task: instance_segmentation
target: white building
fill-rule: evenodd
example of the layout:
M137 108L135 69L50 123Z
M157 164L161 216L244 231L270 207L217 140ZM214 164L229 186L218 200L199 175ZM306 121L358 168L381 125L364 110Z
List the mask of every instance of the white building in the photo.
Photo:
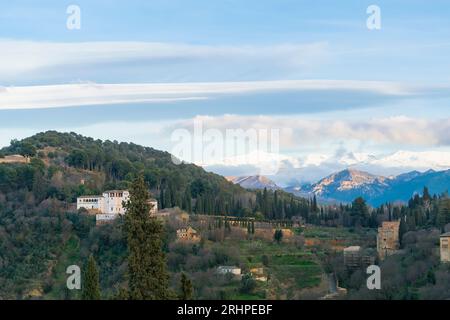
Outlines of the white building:
M129 200L129 192L125 190L111 190L103 192L102 196L82 196L77 199L77 210L83 208L93 213L108 214L125 214L125 209L123 205L125 203Z
M109 190L104 192L101 196L82 196L77 198L77 210L84 208L91 213L96 215L97 224L113 220L119 216L127 213L124 204L129 200L130 196L129 191L125 190ZM158 205L156 200L149 200L148 202L150 206L150 214L155 215L158 211Z
M129 199L129 192L125 190L109 190L111 191L107 191L103 192L104 204L104 209L101 213L110 214L125 214L125 209L122 204L126 203Z
M104 200L103 196L82 196L77 198L77 210L83 208L91 212L95 213L99 212L99 213L103 212L104 208Z
M241 274L241 268L233 266L219 266L217 269L217 273L222 274L232 274L235 276L240 276Z

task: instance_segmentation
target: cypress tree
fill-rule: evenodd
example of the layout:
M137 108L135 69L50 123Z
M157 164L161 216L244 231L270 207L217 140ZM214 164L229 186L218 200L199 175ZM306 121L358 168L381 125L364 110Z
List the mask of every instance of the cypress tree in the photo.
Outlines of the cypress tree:
M149 195L142 174L133 183L130 190L130 199L125 205L127 210L125 222L125 229L127 233L127 241L129 253L128 260L129 298L136 300L160 300L169 298L168 281L169 276L166 270L165 256L162 250L163 227L160 221L155 218L149 216L149 210L150 208L148 203Z
M180 299L183 300L191 300L193 295L193 290L192 281L188 278L184 272L181 275L181 282L180 280L181 286L181 292Z
M277 229L274 234L274 239L278 244L282 241L283 235L283 233L281 229Z
M101 294L100 296L99 274L94 257L91 255L85 268L85 270L82 285L82 300L100 300Z

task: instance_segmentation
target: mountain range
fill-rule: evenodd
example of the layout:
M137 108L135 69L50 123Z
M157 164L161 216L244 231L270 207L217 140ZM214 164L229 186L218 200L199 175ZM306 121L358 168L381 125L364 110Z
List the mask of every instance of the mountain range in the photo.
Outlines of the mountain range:
M245 156L227 158L226 161L205 166L210 171L226 176L252 176L256 174L263 175L275 182L278 186L285 187L310 183L314 183L327 176L348 169L362 171L385 177L397 176L409 172L417 170L423 172L432 169L436 171L450 170L450 152L443 150L413 151L401 150L387 154L374 154L348 151L343 149L330 154L311 153L304 156L290 156L259 151L251 153ZM275 163L279 165L276 173L272 174L265 173L264 169Z
M334 173L312 184L302 184L287 186L284 190L299 196L310 197L314 195L322 202L351 202L356 198L362 196L370 205L377 206L387 202L407 202L414 194L423 192L424 187L428 187L430 194L439 194L450 190L450 170L441 171L429 170L424 172L412 171L394 176L386 177L372 174L363 171L351 169L347 169ZM269 189L279 188L274 182L269 179L262 179L262 177L242 177L232 181L239 184L245 188L257 188L261 189L265 187ZM247 181L259 181L250 185Z

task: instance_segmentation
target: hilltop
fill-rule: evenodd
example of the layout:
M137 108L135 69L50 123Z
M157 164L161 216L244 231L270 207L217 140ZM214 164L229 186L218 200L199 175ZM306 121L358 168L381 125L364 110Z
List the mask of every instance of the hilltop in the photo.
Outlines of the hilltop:
M189 212L212 214L231 214L239 216L256 215L258 211L257 195L255 191L245 189L228 181L224 177L206 171L202 168L190 163L175 164L170 153L130 143L97 140L74 133L62 133L54 131L47 131L19 141L15 140L7 147L0 150L0 154L7 157L18 154L26 156L29 161L22 163L5 163L0 166L0 193L16 193L21 190L30 191L34 194L36 205L47 198L55 198L66 203L74 203L77 196L84 195L98 194L107 189L127 189L137 173L143 173L153 197L157 199L159 208L178 207ZM280 191L277 198L272 192L267 196L291 203L292 195ZM293 203L305 205L305 199L294 197Z

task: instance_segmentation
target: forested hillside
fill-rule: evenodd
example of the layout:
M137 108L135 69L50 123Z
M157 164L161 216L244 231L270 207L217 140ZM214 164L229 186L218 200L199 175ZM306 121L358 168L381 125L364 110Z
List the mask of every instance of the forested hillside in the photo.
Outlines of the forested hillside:
M120 143L116 141L106 141L96 140L73 133L61 133L50 131L18 141L12 141L10 146L0 150L1 155L21 154L32 158L30 164L0 165L0 192L14 198L18 191L23 191L34 197L33 201L37 204L49 197L72 204L78 195L100 194L104 189L125 189L139 172L143 173L153 195L159 202L159 208L173 207L177 206L189 212L212 214L229 214L245 216L260 213L262 204L256 201L256 193L248 191L218 175L206 172L201 168L192 164L174 164L169 153L130 143ZM291 206L288 214L293 215L307 207L307 202L300 198L294 197L284 192L278 191L276 195L271 191L266 194L264 206L270 206L271 210L264 210L269 217L285 218L287 214L282 212L286 206Z
M112 299L125 280L127 245L123 232L121 219L101 227L95 227L95 217L76 211L75 202L78 195L98 194L107 189L128 189L138 174L142 173L153 197L158 200L160 208L178 207L191 214L229 215L254 218L258 220L270 220L274 223L300 217L314 230L315 226L333 227L337 230L360 230L377 228L382 221L402 219L400 237L425 229L442 230L450 221L450 202L447 194L431 195L427 188L413 197L407 205L389 203L372 209L361 196L348 205L319 205L316 198L304 199L279 190L266 190L250 191L229 182L224 178L191 164L173 164L170 154L134 144L95 140L72 133L61 133L50 131L19 141L12 141L10 146L0 151L0 157L21 154L30 160L17 163L0 163L0 298L79 298L78 293L67 291L65 285L65 269L68 265L82 263L93 253L100 267L100 278L103 297ZM194 278L199 298L221 298L223 289L213 286L211 270L220 264L239 263L243 264L254 263L221 243L226 239L234 244L238 239L242 250L254 238L236 231L217 229L210 225L203 228L204 237L211 241L181 252L179 246L174 246L176 229L172 227L166 235L164 247L169 257L169 269L176 280L182 270L188 270ZM280 280L280 287L291 282L274 268L273 272ZM296 248L301 241L289 244ZM316 272L312 282L318 284ZM276 251L283 251L283 246Z
M170 154L130 143L94 140L74 133L61 133L50 131L19 141L12 141L10 146L0 150L0 157L19 154L29 158L29 163L0 163L0 298L20 298L37 296L51 298L62 298L70 294L64 290L65 267L75 262L84 261L93 251L102 266L101 273L102 285L107 295L114 292L113 284L118 284L123 277L123 266L126 248L119 221L114 225L95 228L95 218L76 212L75 202L78 195L100 194L103 190L117 188L128 188L138 173L143 173L152 195L159 203L159 208L179 207L188 212L206 214L225 214L245 216L256 216L262 219L292 216L308 205L308 201L283 193L265 192L263 197L235 185L218 175L206 172L201 168L191 164L173 164Z

